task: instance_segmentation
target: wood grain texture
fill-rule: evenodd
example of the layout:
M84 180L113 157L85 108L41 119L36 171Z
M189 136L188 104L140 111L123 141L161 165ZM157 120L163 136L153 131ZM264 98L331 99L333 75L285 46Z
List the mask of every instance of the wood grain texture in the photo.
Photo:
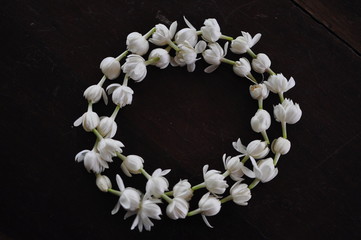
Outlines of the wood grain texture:
M361 34L360 36L361 28L360 24L361 20L361 1L346 1L332 0L328 1L318 0L313 1L309 0L293 0L298 4L306 11L341 39L345 41L348 44L360 54L361 52Z
M4 34L0 48L3 55L0 61L0 86L1 126L3 139L0 166L0 232L12 239L142 239L146 238L195 239L360 239L361 211L358 194L361 184L360 172L361 116L360 69L361 57L291 1L187 1L106 1L80 0L63 2L39 0L30 2L14 1L4 3L1 10L0 28ZM214 228L207 228L199 215L185 220L173 221L163 215L161 221L154 221L155 225L151 232L141 233L129 230L133 220L123 220L124 210L112 217L110 213L117 200L114 196L99 192L95 186L94 176L86 172L82 165L73 161L77 152L93 146L94 137L79 128L72 127L72 123L87 109L82 93L86 87L97 82L102 77L98 67L103 57L116 55L124 50L126 35L133 31L146 32L159 22L168 24L176 19L183 28L183 14L199 29L207 17L216 17L224 34L236 36L242 31L248 31L252 34L262 33L261 41L254 47L254 52L266 52L272 60L272 68L288 77L293 76L297 86L285 95L300 103L303 113L301 122L288 128L292 149L279 163L279 175L271 182L257 186L247 207L237 206L230 202L225 204L219 215L208 218ZM209 164L211 168L223 170L221 158L224 153L236 155L230 143L240 137L245 143L261 137L251 131L249 121L258 106L248 95L249 82L234 75L230 67L223 65L212 74L204 74L203 69L208 65L199 60L195 73L188 73L185 68L168 68L164 70L149 67L147 78L141 83L129 83L135 92L133 104L122 109L119 116L117 138L125 144L124 153L141 155L146 161L146 168L150 173L158 167L173 169L168 178L172 186L181 178L188 178L193 185L202 182L202 165ZM125 183L144 188L145 180L141 175L123 179ZM119 161L115 160L107 174L113 180L120 171ZM281 134L278 123L273 121L269 135L273 139ZM102 115L109 114L113 109L98 103L94 108ZM278 99L272 94L264 107L271 112Z

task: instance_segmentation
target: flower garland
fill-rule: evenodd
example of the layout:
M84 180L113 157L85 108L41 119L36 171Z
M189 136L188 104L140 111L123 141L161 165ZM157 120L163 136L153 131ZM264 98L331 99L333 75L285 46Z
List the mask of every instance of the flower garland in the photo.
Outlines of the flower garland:
M248 32L241 32L242 36L234 38L222 34L216 19L206 19L203 25L199 31L184 17L187 27L176 32L177 22L173 22L169 28L162 24L158 24L144 35L134 32L129 34L126 41L127 49L117 57L106 57L100 64L100 68L104 75L98 83L87 88L84 92L84 96L88 102L88 110L74 122L75 127L82 125L85 131L94 133L96 137L95 145L92 150L84 150L78 153L74 159L78 162L83 162L87 171L95 174L97 187L102 191L117 195L119 199L111 213L116 214L122 206L126 211L125 218L136 215L131 228L138 227L139 231L145 229L149 231L154 224L150 219L159 219L162 212L158 204L163 201L167 202L166 215L172 219L181 219L200 214L207 226L211 227L206 217L216 215L224 203L230 201L242 206L247 205L251 197L251 190L260 182L265 183L271 181L278 173L277 164L281 156L289 152L291 144L287 137L286 124L294 124L300 120L302 112L298 104L284 97L284 93L296 85L292 76L288 81L281 73L277 74L270 69L271 62L267 55L263 53L256 54L250 49L261 39L261 33L256 34L253 38ZM235 75L249 79L252 83L249 89L251 97L258 101L258 110L251 119L251 126L254 132L261 133L263 140L252 140L247 146L243 145L240 139L232 143L238 154L232 157L223 155L224 172L212 169L207 164L203 168L204 182L193 186L185 178L174 185L171 191L166 176L171 170L156 169L151 175L144 168L144 161L142 157L135 155L122 155L123 142L113 139L117 130L116 116L121 108L132 103L134 91L128 86L129 78L139 83L146 77L148 65L152 65L162 69L166 68L169 64L182 67L186 65L189 72L194 72L198 54L202 54L204 60L211 65L203 71L210 74L222 63L231 64ZM144 193L134 188L125 186L120 175L116 175L116 180L119 190L113 189L110 179L101 173L108 168L114 157L118 158L122 161L121 168L124 174L129 177L133 174L143 174L147 180ZM273 112L276 121L281 123L282 131L282 136L272 141L271 145L266 131L271 126L271 116L263 107L263 100L268 97L270 91L279 95L280 103L274 107ZM112 101L116 106L113 115L100 117L93 110L93 105L103 99L106 105L108 102L107 93L112 95ZM190 211L189 202L197 190L204 188L208 191L201 197L197 209ZM236 54L248 54L252 59L251 64L247 58L242 57L235 61L226 58L229 42L231 51ZM106 90L102 87L106 79L113 80L119 77L122 71L124 75L123 84L114 83L109 85ZM268 79L259 84L251 73L252 69L257 73L269 75ZM222 197L228 187L227 176L235 182L230 188L228 196ZM149 51L149 42L159 47L150 52L146 61L143 56ZM243 177L254 179L250 185L243 183ZM223 49L218 42L219 38L226 41ZM274 157L268 157L270 150L274 153ZM170 56L171 49L175 51L175 56ZM125 62L121 66L120 61L126 57Z

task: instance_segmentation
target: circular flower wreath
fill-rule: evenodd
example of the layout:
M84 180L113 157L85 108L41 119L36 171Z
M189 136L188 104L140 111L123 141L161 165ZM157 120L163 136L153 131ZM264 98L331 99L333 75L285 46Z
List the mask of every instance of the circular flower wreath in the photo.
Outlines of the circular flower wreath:
M130 33L126 39L127 50L117 57L107 57L100 63L100 68L104 75L98 84L89 87L84 91L84 96L88 102L88 110L74 122L75 126L82 125L85 131L95 133L96 141L92 150L83 150L76 155L75 160L83 163L88 172L93 172L96 176L96 185L101 191L112 193L120 198L111 213L116 214L121 206L126 210L125 219L136 214L131 230L138 226L139 231L145 229L149 231L154 224L150 219L159 219L162 212L158 205L163 200L167 202L166 213L170 219L181 219L200 214L207 226L211 227L205 216L215 216L220 210L222 204L231 200L238 205L245 206L251 197L251 190L260 182L265 183L273 179L278 173L277 163L281 155L289 153L291 142L287 139L286 124L294 124L300 120L302 112L298 104L289 99L284 99L283 94L296 85L292 76L288 81L281 73L277 74L270 69L271 62L267 55L263 53L255 54L251 49L261 38L260 32L253 37L247 31L235 39L222 34L216 19L207 19L199 31L184 17L187 27L176 32L177 22L173 22L169 29L163 24L158 24L144 35L137 32ZM232 157L223 155L224 172L216 170L209 170L208 164L203 167L204 182L193 186L185 179L180 181L170 190L168 181L165 177L171 170L156 169L151 175L144 168L144 160L139 155L122 155L123 143L113 138L117 130L115 119L119 110L123 107L132 103L133 91L128 85L129 78L137 82L143 81L147 73L147 66L152 65L164 69L170 64L174 66L186 66L189 72L194 72L198 54L202 54L204 60L211 65L204 70L207 74L213 72L222 63L231 64L235 74L248 79L253 83L248 89L252 98L258 101L258 110L251 119L251 126L254 131L262 134L263 140L252 140L246 147L239 139L232 144L238 154ZM116 175L116 180L119 190L113 189L111 182L107 176L101 173L108 168L113 157L118 157L122 161L121 168L125 175L130 177L134 174L143 174L147 180L145 188L145 194L134 188L125 186L120 175ZM263 109L263 100L268 97L270 91L279 95L280 103L273 108L275 120L281 123L282 131L282 136L272 141L271 146L266 131L271 125L271 118L269 113ZM116 106L113 115L100 117L91 107L102 98L106 105L108 101L106 92L112 95L112 101ZM206 188L208 192L202 196L195 210L189 211L189 202L196 190ZM225 58L230 41L230 51L236 54L248 54L252 59L251 64L247 58L243 57L236 61ZM106 79L113 80L119 77L122 70L125 74L122 84L114 83L109 85L105 91L102 87ZM269 76L267 80L259 84L251 72L252 70L263 75L266 71ZM227 176L235 182L229 191L229 196L222 197L228 187ZM142 56L149 51L149 43L165 48L156 48L150 52L147 61ZM243 175L254 180L248 185L243 182ZM226 41L223 49L217 42L220 38ZM175 57L169 55L171 49L175 51ZM271 149L275 157L267 157ZM120 61L126 56L125 64L121 65ZM199 41L199 35L203 40Z

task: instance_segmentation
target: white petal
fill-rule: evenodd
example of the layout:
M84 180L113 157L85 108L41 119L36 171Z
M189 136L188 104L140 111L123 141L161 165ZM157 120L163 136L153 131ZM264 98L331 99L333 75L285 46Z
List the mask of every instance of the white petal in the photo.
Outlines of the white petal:
M89 150L84 150L80 152L75 156L75 160L78 162L80 162L84 160L85 154L89 152Z
M160 174L162 176L163 176L167 174L172 170L170 169L165 169L167 170L163 170Z
M171 24L170 29L170 38L174 38L173 37L176 31L177 27L177 21L175 21Z
M131 177L132 177L131 173L129 171L123 162L121 165L121 168L126 176Z
M133 222L132 227L131 225L131 230L132 230L138 225L139 221L139 215L137 215ZM142 230L142 225L140 225L138 226L140 233Z
M120 206L120 202L118 201L115 206L111 212L112 215L116 214L119 210Z
M285 91L287 91L295 86L295 79L294 81L293 77L291 77L288 82L287 87Z
M219 65L212 65L208 66L208 67L204 69L204 72L209 73L211 73L217 69Z
M196 44L195 49L196 53L202 53L205 49L207 45L205 41L202 40L200 41Z
M196 66L195 63L190 63L192 64L187 64L187 71L189 72L193 72L194 71Z
M227 41L224 46L224 52L223 56L226 56L227 55L229 42Z
M76 120L75 121L73 124L75 127L76 125L76 127L81 125L82 123L83 115Z
M184 15L183 18L187 26L192 29L196 29L185 17Z
M112 94L115 89L121 86L120 84L114 83L115 84L110 84L106 89L106 91L109 93L107 94Z
M259 33L258 33L253 37L252 41L252 45L249 47L253 47L260 39L262 35Z
M134 211L127 211L124 217L124 220L127 219L127 218L132 216L136 214L138 212Z
M211 226L207 219L205 215L201 214L203 215L201 215L205 223L208 227L213 228L213 226Z
M178 64L174 59L174 57L172 57L171 56L170 61L171 66L175 67L179 65Z
M253 166L253 170L255 174L256 177L258 177L262 175L262 171L261 170L258 166L255 160L252 156L250 156L250 160L251 160Z
M248 168L244 166L242 166L241 169L245 175L249 177L250 178L255 178L255 173Z
M104 101L107 106L108 103L108 98L106 93L104 89L102 89L102 96Z
M205 175L208 169L209 165L204 165L203 170L203 175Z
M118 186L120 190L120 191L124 191L125 187L123 181L119 175L117 173L116 177L116 181Z

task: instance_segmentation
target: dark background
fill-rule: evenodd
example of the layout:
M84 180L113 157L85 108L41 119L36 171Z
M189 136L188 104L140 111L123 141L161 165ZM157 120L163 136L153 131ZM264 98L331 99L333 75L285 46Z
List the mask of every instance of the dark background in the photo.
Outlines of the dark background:
M0 239L131 239L157 237L167 239L361 239L360 174L361 118L360 114L361 22L361 4L357 1L331 0L230 1L44 1L1 1L1 51L0 92L2 147L0 165ZM299 123L287 129L292 143L291 152L279 161L279 177L268 183L257 186L247 207L241 207L231 203L223 204L220 214L208 218L215 229L207 228L199 216L177 221L170 220L164 214L161 221L154 221L155 225L151 232L129 231L133 218L123 221L123 210L114 216L109 215L118 198L98 191L94 183L96 179L74 160L75 154L84 149L91 148L94 141L93 135L71 125L86 109L86 102L82 96L84 90L102 77L98 64L105 56L115 56L125 50L125 38L132 30L144 33L158 23L168 24L177 19L180 28L184 27L183 14L199 29L206 18L213 17L217 19L224 34L236 37L243 31L262 34L261 40L254 48L254 52L266 52L272 60L272 69L296 80L296 87L286 94L301 105L303 116ZM202 181L202 166L207 163L213 168L222 170L222 154L236 155L230 143L240 137L245 144L261 136L252 132L249 121L257 106L248 93L249 82L234 75L230 67L224 64L212 74L203 73L206 63L198 61L195 73L188 73L185 68L159 69L150 66L146 79L139 84L129 83L135 92L133 104L121 110L118 119L118 131L116 138L125 143L124 154L140 154L145 160L145 167L150 173L157 168L173 169L168 178L172 186L181 178L188 178L193 185ZM145 182L143 176L136 176L131 179L125 178L126 184L142 187ZM120 172L119 160L115 160L111 169L104 172L114 181L115 174ZM269 135L273 138L280 136L280 127L273 121ZM113 109L97 103L95 110L101 114L109 114ZM272 95L264 106L270 111L278 99Z

